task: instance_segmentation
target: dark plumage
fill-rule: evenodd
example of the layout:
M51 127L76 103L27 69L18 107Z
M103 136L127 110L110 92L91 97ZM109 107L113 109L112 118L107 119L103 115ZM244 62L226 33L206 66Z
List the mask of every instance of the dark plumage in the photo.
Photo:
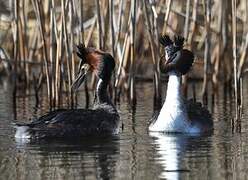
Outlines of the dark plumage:
M173 43L169 36L165 34L166 35L162 35L159 39L159 42L165 47L170 45L173 44Z
M184 37L178 36L174 36L174 42L175 46L180 48L181 49L182 49L184 44L184 39L185 41Z
M73 109L71 110L61 109L53 111L35 120L30 123L25 124L15 123L17 130L15 138L47 138L70 137L74 137L96 135L107 135L114 134L118 133L119 127L119 115L115 107L112 103L108 95L107 88L113 71L115 66L115 62L113 57L109 54L105 52L92 48L87 48L82 44L76 47L78 48L77 54L81 61L79 66L78 75L72 87L75 91L81 85L88 70L89 70L95 73L99 79L96 90L96 101L92 109Z
M190 99L186 101L186 106L189 118L191 122L191 124L198 124L198 126L202 128L202 132L206 132L213 129L213 123L212 116L206 107L205 107L199 102L194 101L193 99Z

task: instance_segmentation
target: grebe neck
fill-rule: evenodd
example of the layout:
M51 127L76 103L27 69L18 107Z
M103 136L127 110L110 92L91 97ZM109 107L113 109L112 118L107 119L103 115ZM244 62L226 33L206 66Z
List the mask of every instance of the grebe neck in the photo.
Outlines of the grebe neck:
M152 131L159 131L178 132L183 132L187 131L188 125L188 118L186 105L183 97L181 91L181 75L176 73L177 72L171 72L169 75L169 81L167 87L167 92L165 101L159 115L157 119L149 128Z
M166 98L165 103L170 103L168 104L175 102L175 103L179 103L180 102L182 98L181 87L181 75L180 75L175 72L171 72L169 75L169 82L168 82Z
M181 75L175 72L171 72L169 75L169 80L168 84L166 97L165 102L162 108L161 113L162 121L166 116L166 120L170 125L172 129L172 131L180 132L184 131L187 126L188 118L187 110L185 102L183 95L181 91Z
M113 105L112 104L112 103L108 95L107 89L108 85L108 82L105 81L101 79L100 78L97 84L96 92L95 97L95 104L103 104L105 103Z

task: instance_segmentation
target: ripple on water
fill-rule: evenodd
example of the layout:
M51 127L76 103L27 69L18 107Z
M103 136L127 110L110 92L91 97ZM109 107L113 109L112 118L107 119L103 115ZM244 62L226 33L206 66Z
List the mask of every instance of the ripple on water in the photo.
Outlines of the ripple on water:
M118 106L124 126L123 130L118 136L111 138L99 138L101 139L84 138L79 140L61 141L18 142L13 138L14 134L14 130L11 123L14 119L28 121L35 116L39 116L47 111L47 101L43 97L41 107L35 108L35 100L33 96L25 96L21 95L17 98L16 111L14 111L11 89L8 85L0 88L0 179L41 179L155 179L246 179L248 170L248 114L245 110L244 115L241 120L241 133L232 133L231 128L231 119L234 113L233 108L233 101L231 101L228 94L224 95L221 87L219 95L215 97L215 101L210 100L209 108L213 113L215 130L213 134L208 136L195 136L160 134L147 133L148 120L152 117L153 109L153 83L144 83L142 84L137 84L137 105L135 109L131 108L125 100ZM244 100L248 99L248 91L247 84L244 84ZM84 95L79 101L80 106L84 107ZM244 109L248 108L247 101L244 101Z

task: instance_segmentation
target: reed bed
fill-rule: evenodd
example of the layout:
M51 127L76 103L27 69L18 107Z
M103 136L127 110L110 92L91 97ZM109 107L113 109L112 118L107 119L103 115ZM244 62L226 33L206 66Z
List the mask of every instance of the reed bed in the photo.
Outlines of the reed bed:
M78 61L75 54L75 45L84 41L87 46L93 46L112 53L117 63L114 81L112 88L116 100L120 99L120 95L126 94L132 104L136 103L135 85L138 76L152 78L154 83L154 104L161 104L161 82L158 64L163 53L158 42L159 34L180 34L186 38L186 47L194 51L196 55L196 65L204 70L197 72L199 77L203 79L202 96L206 98L208 90L211 86L215 93L219 83L229 83L235 95L236 120L242 105L242 79L247 63L248 35L248 2L244 0L237 1L211 0L200 1L196 0L179 1L163 0L150 1L146 0L139 1L133 0L97 0L93 1L73 0L43 0L13 0L10 12L11 20L3 23L11 24L5 33L9 41L1 41L1 46L10 58L2 57L3 62L10 62L16 85L23 84L28 87L33 83L42 82L36 80L41 79L46 83L47 94L51 108L57 108L65 100L71 108L76 105L76 95L71 91L70 87L75 77ZM93 88L96 78L92 75L89 88ZM88 87L87 82L84 89L89 100ZM34 85L36 92L41 85ZM63 94L66 93L66 98L62 98ZM186 77L183 82L187 84Z

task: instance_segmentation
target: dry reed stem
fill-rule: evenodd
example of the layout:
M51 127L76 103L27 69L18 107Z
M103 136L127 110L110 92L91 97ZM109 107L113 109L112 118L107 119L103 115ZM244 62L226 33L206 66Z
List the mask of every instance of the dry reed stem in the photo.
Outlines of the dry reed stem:
M123 13L124 15L123 10L124 12L123 5L123 0L119 0L121 1L119 5L119 9L118 20L118 24L117 28L118 28L117 30L116 39L114 47L114 51L116 52L118 43L119 43L119 40L122 28L122 23Z
M201 21L193 18L194 17L189 17L189 20L195 22L197 26L198 29L199 27L199 31L206 31L205 25L203 26ZM175 14L184 18L186 18L186 14L183 13L178 11L179 10L173 9L171 7L171 12L175 13ZM211 33L216 34L218 33L215 28L210 27L209 30ZM172 31L174 30L172 29L171 29ZM168 27L169 29L169 26Z
M98 27L97 25L98 29L98 46L101 50L103 47L103 37L102 39L103 35L102 31L103 33L102 26L101 15L100 8L100 4L99 0L95 0L97 13L97 17L98 25L97 23Z
M71 58L69 62L71 67L70 73L71 77L71 84L75 79L75 57L73 53L74 41L74 36L73 31L75 27L75 22L74 24L73 18L74 14L76 17L76 8L73 12L73 7L75 7L75 2L76 1L72 0L69 3L69 35L68 35L70 40L69 44L70 52L70 58ZM81 20L79 23L80 31L78 32L80 38L80 34L82 36L82 40L84 43L84 37L83 24ZM70 91L71 102L70 103L71 108L75 107L74 106L74 101L75 103L76 95L72 92L74 91ZM82 1L80 0L79 1L79 5L80 7L78 11L79 11L79 19L82 18L82 13L81 9L82 5ZM67 85L69 86L69 89L71 89L71 86Z
M17 67L18 53L18 35L19 37L18 28L18 6L19 8L18 3L20 1L16 0L14 2L14 21L12 23L13 34L14 46L14 72L17 76L18 71ZM15 83L14 83L16 86L16 76L14 79Z
M21 57L23 58L20 58L24 61L23 68L25 72L25 76L26 84L29 84L29 70L28 66L30 66L26 63L27 57L27 37L26 39L27 33L27 27L25 11L25 1L22 1L21 3L20 20L21 22L19 24L21 36L19 36L20 38L20 44L21 48L20 48L22 56Z
M121 71L123 68L124 56L127 50L128 48L129 50L129 46L127 49L127 47L129 43L130 38L129 35L130 37L129 32L131 30L128 30L125 34L125 36L122 50L121 57L119 60L119 64L118 68L117 73L115 84L116 89L118 86L121 75ZM131 21L131 13L129 13L128 26L130 25Z
M232 28L233 42L232 46L233 50L233 64L234 80L234 87L235 103L235 119L237 122L238 118L238 114L239 114L238 110L239 106L238 101L238 87L237 70L237 43L236 36L237 30L236 17L237 13L236 8L236 0L232 0Z
M165 34L166 33L167 25L168 20L169 16L171 10L172 0L168 0L167 7L164 19L164 24L162 34Z
M68 37L67 27L65 11L65 0L62 0L62 26L64 34L63 33L64 37L64 41L66 53L66 58L67 70L68 84L67 88L69 96L68 95L69 100L68 102L70 103L72 101L71 92L72 94L71 89L72 80L71 75L71 57L72 55L71 50L69 46L69 42Z
M115 47L114 49L115 43L115 39L114 24L113 20L114 12L114 4L113 0L109 0L109 15L110 13L109 17L110 31L111 42L110 40L111 46L111 50L113 57L115 54Z
M246 58L247 58L248 44L248 32L247 30L245 41L244 48L243 46L242 51L239 63L238 70L237 78L240 79L240 77L241 77L245 62ZM248 23L247 24L248 26Z
M223 15L223 2L221 1L220 0L219 4L218 21L217 27L218 31L217 38L218 39L217 43L215 47L215 54L212 59L212 60L216 60L215 61L211 63L214 64L214 71L212 77L214 91L218 86L218 79L220 67L220 63L221 57L223 54L224 49L223 48L223 44L221 40L222 23Z
M187 0L186 5L186 16L184 26L184 38L188 39L186 38L188 38L189 30L189 24L190 8L190 0ZM187 96L187 88L188 90L187 81L187 75L184 75L182 78L183 89L183 93L186 98Z
M55 66L54 68L55 60L54 62L55 56L55 52L56 42L55 31L54 18L55 14L54 9L54 0L52 0L51 4L50 13L50 48L50 55L51 71L51 75L52 73L51 80L51 90L52 106L55 106L55 76L53 76L55 73Z
M146 0L143 0L144 9L144 13L146 21L147 28L149 40L149 42L151 50L153 64L154 70L154 79L155 97L154 96L156 102L157 101L159 100L161 96L160 87L160 75L158 69L158 64L156 54L158 54L158 52L156 52L156 49L155 44L152 37L153 37L151 26L150 20L148 14L148 10L146 2Z
M51 94L50 79L49 74L50 76L48 65L48 57L46 44L45 37L44 32L45 34L44 24L43 20L41 16L41 5L38 0L32 0L33 5L36 15L41 36L42 40L43 51L45 67L46 76L47 84L47 91L49 99L50 106L51 104Z
M131 15L130 38L131 52L130 69L130 99L132 104L134 105L136 104L136 100L135 83L135 63L134 65L135 57L135 48L134 50L135 44L134 45L135 37L135 32L136 14L136 0L132 0L134 1L131 1Z
M55 74L55 105L58 106L60 102L60 97L61 81L60 83L61 77L61 60L62 56L63 40L63 29L62 24L60 27L61 29L58 41L57 42L57 50L56 57ZM62 19L62 15L60 21L60 22L64 21Z
M94 19L89 31L88 35L85 41L85 46L87 47L92 37L96 24L97 16L94 16Z
M211 14L210 9L211 1L209 0L205 1L207 2L203 1L204 5L205 17L205 24L206 34L205 43L204 60L204 77L202 91L202 95L205 100L206 100L207 96L207 92L209 76L209 71L211 58L210 55L210 30L209 32L210 27L210 23L211 17L210 12Z
M196 28L197 11L198 5L198 0L194 0L193 8L192 13L192 18L193 20L191 26L191 33L189 33L188 40L188 44L190 45L190 49L192 49L193 37L195 36Z
M188 37L189 29L189 23L190 9L190 0L187 0L186 5L186 15L184 27L184 38L187 38Z
M78 11L79 26L80 27L79 34L79 40L80 42L84 42L84 33L83 20L82 22L83 18L83 1L81 0L79 0L78 8L77 12ZM74 4L75 6L75 1Z

